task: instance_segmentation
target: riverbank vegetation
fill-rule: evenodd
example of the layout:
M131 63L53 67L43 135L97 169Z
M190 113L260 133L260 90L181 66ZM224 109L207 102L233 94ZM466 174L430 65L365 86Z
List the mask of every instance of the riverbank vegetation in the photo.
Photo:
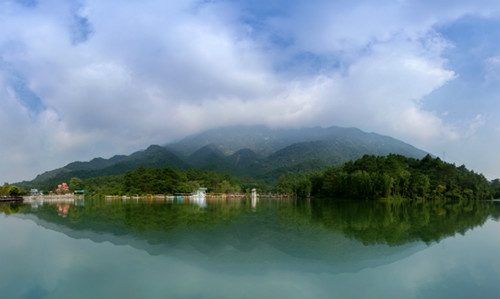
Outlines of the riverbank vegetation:
M401 155L375 156L365 155L360 159L348 162L339 167L331 167L322 172L282 175L279 180L277 188L280 192L293 193L299 196L311 195L321 197L336 197L354 199L404 198L411 199L491 199L494 194L492 186L484 176L468 170L464 165L457 167L453 164L447 163L428 155L422 159L409 158Z
M500 197L500 179L493 179L490 184L493 190L493 197L497 199L499 199Z
M489 199L500 195L500 180L489 181L482 175L469 170L463 165L459 167L428 155L422 159L409 158L404 156L391 154L387 156L366 155L355 161L350 161L338 167L330 167L323 171L309 172L289 172L278 174L277 185L255 178L235 177L231 175L196 169L182 171L167 167L163 168L141 167L127 171L123 174L84 179L72 178L69 185L70 191L84 189L92 193L110 195L159 194L191 193L201 187L208 188L208 192L221 193L229 193L246 192L252 188L257 188L259 193L275 193L299 196L330 197L352 199ZM34 186L44 190L44 186Z
M129 170L124 175L120 175L94 178L84 180L83 184L88 191L101 194L115 194L120 195L129 194L164 194L189 193L194 191L201 187L205 187L216 193L233 193L242 191L240 183L238 179L229 175L219 174L215 172L209 172L197 169L190 169L184 172L175 170L169 167L163 168L146 168L141 166L135 170Z
M7 184L9 183L4 183L4 184L0 190L0 196L9 197L14 197L21 196L26 194L26 191L22 188L17 186L11 185Z

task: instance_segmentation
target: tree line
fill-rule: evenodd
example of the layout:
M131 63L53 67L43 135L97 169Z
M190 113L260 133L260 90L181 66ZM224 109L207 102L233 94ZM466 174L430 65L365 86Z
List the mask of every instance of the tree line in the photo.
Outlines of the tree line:
M355 161L350 161L339 167L330 167L323 171L307 172L289 172L280 176L276 185L270 185L256 179L239 177L197 169L181 171L169 167L161 168L141 167L128 171L123 174L85 179L72 178L69 183L69 191L84 189L92 193L121 195L130 194L163 194L190 193L201 187L208 188L208 192L223 193L241 192L254 187L260 192L272 192L305 197L309 196L357 199L400 198L419 199L484 199L500 197L500 179L490 182L482 175L469 170L463 165L459 167L428 155L422 159L409 158L401 155L391 154L387 156L366 155ZM9 193L10 186L5 185L0 194Z
M391 154L387 156L380 156L366 155L355 161L350 161L339 167L331 167L321 172L282 175L279 179L277 190L281 192L295 194L301 197L309 195L323 197L336 197L358 199L400 198L421 199L491 199L495 193L493 183L497 181L490 182L482 175L469 170L464 165L457 167L453 164L447 163L428 155L422 159L409 158L401 155Z
M9 183L4 183L4 184L0 190L0 196L16 197L18 196L25 195L26 193L26 191L21 187L7 184Z
M238 179L228 174L221 174L211 171L210 172L197 169L190 169L186 171L179 171L169 167L161 168L141 167L134 170L129 170L123 175L119 175L87 179L83 181L83 187L90 192L102 194L115 194L119 195L132 194L162 194L191 193L202 187L208 188L210 192L221 193L230 193L241 192L242 190Z

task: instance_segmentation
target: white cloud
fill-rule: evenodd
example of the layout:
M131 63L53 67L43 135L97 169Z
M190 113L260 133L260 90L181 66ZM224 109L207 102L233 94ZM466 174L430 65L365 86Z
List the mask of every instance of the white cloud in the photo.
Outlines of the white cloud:
M344 125L361 127L367 130L373 130L411 139L429 140L434 138L456 138L456 132L449 126L445 125L436 114L421 109L419 101L426 95L455 77L454 72L443 69L443 61L437 57L423 57L419 55L421 48L418 44L395 41L373 47L372 52L354 62L348 70L346 76L337 76L336 88L329 94L324 95L327 109L323 110Z
M468 132L467 130L466 136L471 136L475 134L479 128L485 125L486 123L483 116L479 114L470 122Z
M486 83L497 83L500 79L500 56L494 56L487 58L484 62L484 79Z
M434 140L455 140L459 134L452 124L444 123L439 113L423 110L421 99L457 77L442 55L451 44L434 31L434 25L455 20L466 14L488 15L492 6L489 2L447 4L445 10L438 3L380 2L357 3L318 1L315 6L305 2L284 8L283 13L248 23L242 21L248 13L232 2L97 1L89 0L77 5L52 1L40 1L36 7L26 7L7 1L0 5L0 88L2 115L2 134L11 146L0 149L1 153L16 171L4 175L4 180L28 179L36 173L60 166L69 161L130 152L154 143L161 143L209 128L226 125L263 123L273 126L337 125L354 126L425 144ZM43 109L35 114L12 90L6 77L14 71L25 78L29 89L40 98ZM296 57L308 53L324 62L316 67ZM486 76L494 76L496 56L486 61ZM84 28L75 28L75 16L87 20ZM271 39L278 36L290 42L284 46Z

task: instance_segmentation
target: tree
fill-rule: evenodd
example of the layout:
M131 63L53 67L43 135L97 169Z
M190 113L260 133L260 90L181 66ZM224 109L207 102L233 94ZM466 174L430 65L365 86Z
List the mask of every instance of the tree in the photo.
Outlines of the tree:
M446 190L446 186L441 185L437 185L433 192L435 198L438 199L442 197L442 195Z
M185 183L183 183L179 185L177 191L179 191L183 193L191 193L197 190L201 187L198 181L188 181Z
M411 173L407 170L403 170L396 176L396 181L394 185L394 189L393 194L402 196L403 197L407 197L409 194L409 188Z
M387 197L391 195L391 191L393 187L394 181L395 180L388 175L389 174L382 173L378 173L374 175L372 179L373 183L374 192L377 197Z
M347 174L339 168L330 167L323 174L323 181L322 185L321 190L322 195L327 196L336 196L341 195L345 192L346 186Z
M56 193L61 194L65 194L69 192L69 188L67 184L68 183L63 182L62 184L58 185L57 190L56 188Z
M310 180L306 175L303 174L297 178L296 182L296 186L295 188L297 197L298 196L304 198L310 195L312 187L312 184Z
M294 194L295 192L295 175L291 174L287 175L283 174L279 177L278 182L277 191L280 193L290 194Z
M330 167L321 174L313 176L309 176L310 181L313 182L313 195L319 195L333 197L357 198L364 199L369 198L392 197L390 196L418 199L434 198L451 199L486 199L500 196L500 179L490 182L481 174L477 174L463 166L457 167L453 164L447 163L428 155L421 160L392 154L385 157L366 156L356 161L350 161L339 167ZM285 188L286 182L280 178L280 186ZM297 192L296 183L293 191ZM320 193L316 190L321 187Z
M370 175L366 171L362 170L357 170L349 176L349 194L351 197L363 199L373 198L373 190L372 183Z
M490 184L493 189L494 195L493 193L494 198L500 198L500 179L494 179Z
M10 185L8 183L4 183L4 184L0 192L0 195L8 195L9 193Z
M84 184L83 180L77 177L74 177L70 179L69 188L72 191L78 190L82 190L84 188Z
M231 185L228 181L224 180L222 182L218 183L215 189L215 192L218 193L229 193L231 189Z
M415 173L417 174L412 175L410 181L410 193L413 197L414 198L420 197L421 198L425 198L427 197L430 190L430 180L428 176L420 173Z
M323 187L323 182L324 180L323 175L321 172L315 171L317 172L314 172L309 175L309 179L311 183L311 195L313 195L320 194Z
M16 186L10 186L10 187L8 192L9 196L19 196L21 193L20 189Z
M207 177L206 173L199 169L195 169L191 168L188 170L187 170L185 174L188 180L191 181L202 181L206 179Z

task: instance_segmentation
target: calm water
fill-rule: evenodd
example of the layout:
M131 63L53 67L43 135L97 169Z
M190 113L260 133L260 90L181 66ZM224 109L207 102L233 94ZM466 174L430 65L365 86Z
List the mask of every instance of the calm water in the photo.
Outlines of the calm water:
M209 202L203 206L180 202L166 203L95 199L70 203L45 203L41 205L0 205L0 298L333 298L500 298L500 202L416 202L393 204L376 202L327 200L320 201L260 199L257 203L250 200Z

